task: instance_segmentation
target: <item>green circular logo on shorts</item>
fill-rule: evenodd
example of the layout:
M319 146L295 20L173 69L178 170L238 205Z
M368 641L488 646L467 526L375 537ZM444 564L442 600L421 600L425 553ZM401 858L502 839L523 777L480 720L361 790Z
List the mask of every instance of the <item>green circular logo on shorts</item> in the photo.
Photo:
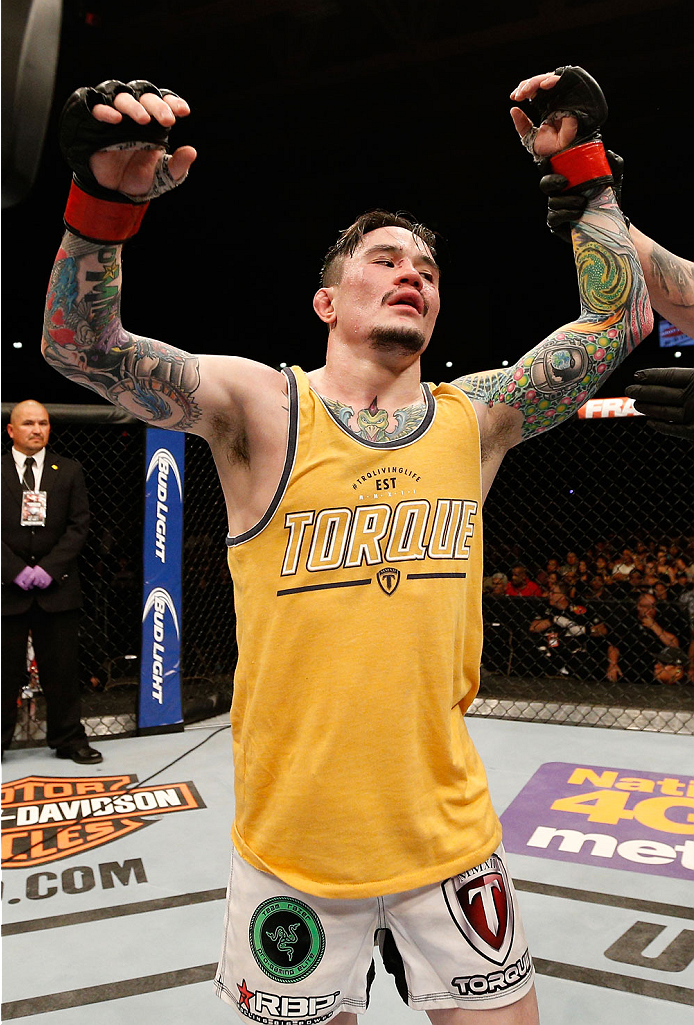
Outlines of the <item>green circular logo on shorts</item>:
M301 901L289 897L280 896L265 901L256 909L252 917L249 932L250 946L256 961L264 973L276 982L291 983L301 981L314 971L322 959L325 948L325 934L319 918L311 908Z

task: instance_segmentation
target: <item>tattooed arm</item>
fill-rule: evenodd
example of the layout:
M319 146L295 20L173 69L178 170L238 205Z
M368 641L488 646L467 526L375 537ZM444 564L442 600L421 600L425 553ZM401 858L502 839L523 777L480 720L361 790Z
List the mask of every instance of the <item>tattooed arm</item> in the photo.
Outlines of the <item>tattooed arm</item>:
M577 320L561 327L509 368L463 377L453 381L473 399L480 421L484 457L496 459L497 467L506 449L565 421L595 392L611 372L652 329L652 314L640 264L610 187L593 194L581 220L572 231L582 313Z
M669 321L689 336L694 338L694 263L670 253L640 231L632 223L629 233L640 259L653 308Z
M267 374L279 377L271 368L235 357L194 355L170 345L126 331L120 319L121 279L121 245L89 243L67 231L54 264L45 307L42 353L49 364L69 379L87 387L151 425L197 433L209 439L215 435L220 416L224 415L227 434L241 433L245 400L256 394L261 379Z

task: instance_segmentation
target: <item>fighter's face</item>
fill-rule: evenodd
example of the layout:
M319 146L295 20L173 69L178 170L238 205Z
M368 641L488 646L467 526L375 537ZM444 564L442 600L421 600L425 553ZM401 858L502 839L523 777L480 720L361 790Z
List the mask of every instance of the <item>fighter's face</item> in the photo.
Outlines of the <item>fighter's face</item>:
M334 323L345 340L370 340L373 347L386 349L401 346L404 352L419 353L425 349L431 337L440 306L438 283L439 271L430 251L423 241L404 228L386 226L367 233L353 255L344 259L339 283L328 288L334 313Z

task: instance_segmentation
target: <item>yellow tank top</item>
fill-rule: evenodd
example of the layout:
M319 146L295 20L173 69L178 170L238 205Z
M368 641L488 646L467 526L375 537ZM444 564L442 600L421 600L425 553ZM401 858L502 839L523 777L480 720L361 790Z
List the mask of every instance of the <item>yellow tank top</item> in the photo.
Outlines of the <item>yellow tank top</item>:
M243 859L305 893L336 898L363 898L399 892L441 881L485 861L501 840L501 827L490 802L484 768L465 727L464 713L477 693L482 642L481 588L482 578L481 466L478 424L470 400L453 385L423 386L428 410L421 425L404 439L381 443L358 439L332 414L298 367L285 371L288 380L290 423L284 472L274 499L261 521L247 533L228 539L228 561L234 584L239 652L232 707L236 809L232 840Z

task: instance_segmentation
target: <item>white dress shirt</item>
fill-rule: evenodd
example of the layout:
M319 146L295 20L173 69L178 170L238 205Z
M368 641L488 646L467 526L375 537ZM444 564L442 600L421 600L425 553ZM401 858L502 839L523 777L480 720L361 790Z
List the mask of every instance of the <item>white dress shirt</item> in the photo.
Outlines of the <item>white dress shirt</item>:
M33 456L35 461L32 467L35 481L35 490L40 490L41 479L45 462L46 451L45 447ZM20 482L21 484L24 479L26 458L29 458L12 446L12 454L14 459Z

